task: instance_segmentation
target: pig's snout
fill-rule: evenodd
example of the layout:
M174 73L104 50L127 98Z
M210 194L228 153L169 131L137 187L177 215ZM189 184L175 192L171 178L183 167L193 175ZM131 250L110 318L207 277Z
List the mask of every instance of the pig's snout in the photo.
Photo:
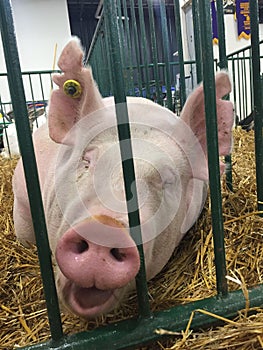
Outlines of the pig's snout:
M70 229L62 236L57 245L56 252L56 259L60 269L65 277L79 287L84 288L96 288L100 290L114 290L125 286L135 277L138 272L140 265L140 261L138 251L136 245L129 235L128 231L115 219L102 215L85 220L78 225Z

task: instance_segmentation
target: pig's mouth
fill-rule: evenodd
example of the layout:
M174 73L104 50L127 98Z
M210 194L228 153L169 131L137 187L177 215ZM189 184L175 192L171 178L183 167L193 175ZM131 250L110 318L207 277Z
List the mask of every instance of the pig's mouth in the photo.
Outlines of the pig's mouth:
M87 288L76 285L73 281L65 286L64 292L64 296L66 303L69 307L71 311L80 316L86 318L92 318L104 313L110 310L116 303L116 298L114 294L114 290L101 290L94 286Z

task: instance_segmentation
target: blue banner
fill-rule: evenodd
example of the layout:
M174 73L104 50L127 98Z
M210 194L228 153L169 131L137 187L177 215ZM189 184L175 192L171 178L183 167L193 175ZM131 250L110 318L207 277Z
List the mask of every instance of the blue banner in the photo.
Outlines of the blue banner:
M249 4L249 0L236 0L236 16L238 31L238 37L239 39L243 38L248 39L250 38L250 19Z
M211 6L212 24L212 28L213 42L214 44L218 44L218 33L217 18L216 1L217 0L211 0Z

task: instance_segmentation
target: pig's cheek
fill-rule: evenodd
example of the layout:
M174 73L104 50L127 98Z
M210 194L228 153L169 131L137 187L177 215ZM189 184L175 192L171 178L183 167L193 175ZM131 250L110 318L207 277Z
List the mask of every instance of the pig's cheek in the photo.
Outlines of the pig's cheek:
M166 212L162 210L163 206L162 204L163 200L163 192L162 188L156 188L154 185L149 192L147 197L144 201L144 203L140 203L140 218L142 234L142 240L144 244L153 240L157 236L162 232L158 230L160 220L162 221L165 216ZM148 244L144 246L150 254L151 249L151 245Z
M143 244L143 249L145 258L145 262L146 266L148 265L151 259L154 245L154 240L150 240L152 241L149 241Z
M147 242L143 244L144 258L145 263L146 275L147 280L148 280L155 276L156 273L155 270L156 257L154 255L154 247L156 242L156 238L152 240Z
M55 280L57 291L59 299L60 301L62 296L63 283L61 279L61 275L62 276L60 271L59 270L58 266L56 265L54 268Z

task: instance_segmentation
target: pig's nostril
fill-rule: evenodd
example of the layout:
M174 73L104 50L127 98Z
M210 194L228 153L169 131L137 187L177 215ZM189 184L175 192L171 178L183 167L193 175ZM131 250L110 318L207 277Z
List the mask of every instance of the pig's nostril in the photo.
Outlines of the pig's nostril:
M112 248L111 251L110 251L112 255L116 260L121 262L121 261L125 260L126 256L126 254L119 249L117 248Z
M82 253L88 250L89 249L89 245L88 244L85 240L80 240L82 241L77 242L76 247L77 253L81 254Z

